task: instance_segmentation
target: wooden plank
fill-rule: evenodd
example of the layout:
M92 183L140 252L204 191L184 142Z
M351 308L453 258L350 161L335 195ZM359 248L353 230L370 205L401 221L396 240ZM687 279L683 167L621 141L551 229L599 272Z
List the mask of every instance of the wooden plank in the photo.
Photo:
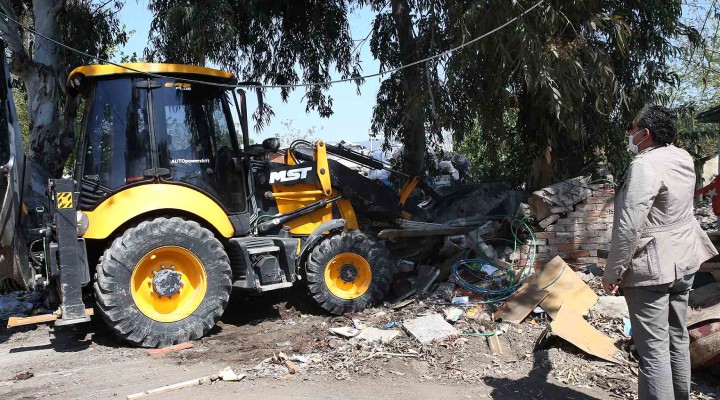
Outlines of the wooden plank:
M207 376L190 380L157 388L144 391L139 393L131 394L127 396L127 400L134 400L144 398L152 395L157 394L163 393L188 387L206 384L208 384L213 380L213 376Z
M689 295L689 303L692 307L699 308L705 308L713 306L720 303L720 282L716 282L708 285L703 286L697 289L692 290Z
M57 320L57 315L53 314L44 314L42 315L37 315L29 317L11 317L8 319L7 328L12 328L25 325L44 323L51 322Z
M508 322L519 324L524 320L526 316L542 302L548 294L548 291L539 288L536 286L526 286L514 295L502 306L498 310L495 314L495 318Z
M29 317L10 317L8 320L7 328L13 328L19 326L35 324L42 323L53 322L57 320L58 316L54 313L48 314L37 315ZM95 311L91 308L88 308L84 311L86 316L93 316Z

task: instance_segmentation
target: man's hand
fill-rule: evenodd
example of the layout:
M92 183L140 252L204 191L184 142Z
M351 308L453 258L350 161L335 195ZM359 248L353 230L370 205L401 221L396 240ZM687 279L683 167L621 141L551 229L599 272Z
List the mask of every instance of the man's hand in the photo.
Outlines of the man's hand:
M616 295L618 291L619 287L617 284L609 282L603 278L602 280L602 284L604 291L607 295Z

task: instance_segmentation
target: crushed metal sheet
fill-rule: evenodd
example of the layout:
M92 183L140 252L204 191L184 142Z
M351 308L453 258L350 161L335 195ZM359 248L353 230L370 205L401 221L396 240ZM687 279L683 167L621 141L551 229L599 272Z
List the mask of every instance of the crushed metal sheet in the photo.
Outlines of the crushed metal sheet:
M567 304L562 306L551 324L552 332L556 335L571 343L583 351L587 353L608 361L619 364L624 364L624 362L616 357L620 351L614 344L613 340L590 325L582 316L579 310L575 309L572 305Z
M432 314L420 317L407 321L403 321L403 327L422 344L428 344L435 341L443 340L447 338L457 336L459 333L454 327L444 320L443 316L439 314Z
M548 291L541 289L534 285L529 285L520 290L514 295L502 306L498 310L495 315L495 318L504 321L518 324L522 322L528 314L536 308L548 295Z

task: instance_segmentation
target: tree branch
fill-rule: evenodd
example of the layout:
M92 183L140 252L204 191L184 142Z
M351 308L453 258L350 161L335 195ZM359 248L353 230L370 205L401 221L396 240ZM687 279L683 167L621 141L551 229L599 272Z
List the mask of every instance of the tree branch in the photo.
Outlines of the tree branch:
M2 32L3 39L7 42L9 48L13 54L13 58L18 58L22 61L27 61L29 58L27 51L24 46L23 43L19 25L8 19L0 18L0 32ZM20 20L7 0L0 0L0 8L4 14L15 20Z
M50 15L54 18L58 16L65 8L66 2L65 0L57 0L55 6L54 5L50 11Z

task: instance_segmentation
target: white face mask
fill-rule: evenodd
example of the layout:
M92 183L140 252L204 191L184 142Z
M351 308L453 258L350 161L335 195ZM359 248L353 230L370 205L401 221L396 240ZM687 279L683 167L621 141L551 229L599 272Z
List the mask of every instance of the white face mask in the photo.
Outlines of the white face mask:
M634 139L635 136L642 132L647 128L637 132L635 135L629 136L628 137L628 143L627 147L630 152L634 154L638 154L639 150L639 144L643 142L641 141L640 143L636 144L633 143Z

